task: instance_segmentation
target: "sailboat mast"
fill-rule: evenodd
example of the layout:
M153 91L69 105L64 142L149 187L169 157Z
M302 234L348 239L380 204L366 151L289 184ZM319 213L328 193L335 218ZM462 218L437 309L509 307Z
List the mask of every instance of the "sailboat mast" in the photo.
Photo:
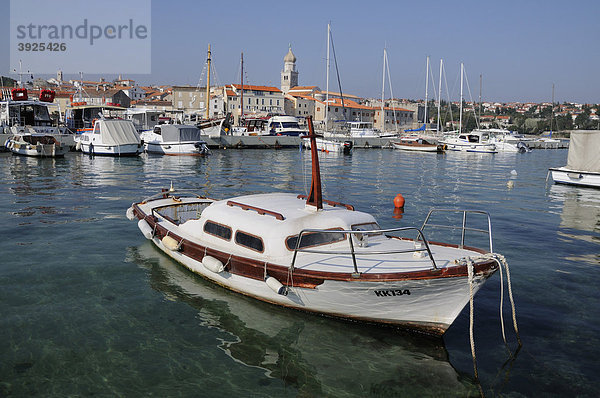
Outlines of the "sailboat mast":
M382 78L382 86L381 107L381 113L382 127L382 131L385 131L385 127L384 106L384 98L385 84L386 62L387 55L386 53L386 49L384 46L383 59L383 68L382 73L383 77Z
M441 112L441 97L442 79L443 63L443 59L440 59L440 66L439 79L438 90L438 94L437 125L437 132L439 135L441 124L440 120Z
M427 129L427 116L428 96L428 87L429 67L429 56L427 56L426 67L426 77L425 96L425 103L424 114L425 132Z
M554 93L555 86L553 82L552 87L552 102L551 109L550 128L550 132L552 136L552 129L554 113Z
M325 112L325 131L328 127L328 114L329 102L328 104L329 98L329 82L330 60L330 25L328 22L327 29L327 45L326 68L326 89Z
M241 54L241 89L240 106L241 110L240 115L240 119L239 121L240 125L241 125L244 113L243 109L244 105L243 100L244 84L243 75L243 51Z
M207 66L207 76L206 97L206 119L209 119L210 103L210 81L211 59L211 47L209 43L208 47Z
M460 77L461 75L460 81L461 79L460 86L460 107L459 126L459 134L462 133L462 119L463 99L463 81L464 69L464 65L465 64L461 63L461 72Z

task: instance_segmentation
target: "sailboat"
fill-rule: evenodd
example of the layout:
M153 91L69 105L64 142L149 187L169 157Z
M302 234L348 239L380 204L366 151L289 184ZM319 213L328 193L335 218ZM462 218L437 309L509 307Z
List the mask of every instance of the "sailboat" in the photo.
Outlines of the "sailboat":
M474 130L468 133L462 131L463 99L464 66L465 64L461 63L461 72L460 78L461 82L460 87L460 105L459 128L458 134L454 135L448 135L445 139L440 142L447 146L447 150L456 151L486 153L497 153L496 146L491 140L490 134L484 130Z
M407 151L430 152L444 152L445 148L446 148L444 144L440 143L438 138L430 134L427 134L427 119L428 99L429 67L430 59L428 55L426 65L425 103L424 110L424 124L420 128L404 130L405 134L400 137L399 141L392 142L393 148ZM438 124L439 122L439 109L438 111ZM440 83L441 81L441 74L440 76Z

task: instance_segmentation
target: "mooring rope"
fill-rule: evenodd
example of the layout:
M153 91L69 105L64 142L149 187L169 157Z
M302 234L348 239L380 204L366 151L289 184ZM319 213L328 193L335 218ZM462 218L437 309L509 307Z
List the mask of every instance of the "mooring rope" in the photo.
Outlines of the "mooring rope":
M469 291L470 321L469 323L470 343L474 369L474 374L476 381L478 378L478 373L476 359L474 336L474 269L475 261L492 259L497 263L500 273L501 290L500 305L500 317L503 340L508 348L505 332L503 313L504 291L504 285L502 267L504 266L506 273L507 284L512 313L513 325L516 335L519 347L522 346L516 318L516 308L512 292L512 287L509 267L505 257L503 255L495 253L489 253L478 257L467 257L464 259L466 263L468 275Z

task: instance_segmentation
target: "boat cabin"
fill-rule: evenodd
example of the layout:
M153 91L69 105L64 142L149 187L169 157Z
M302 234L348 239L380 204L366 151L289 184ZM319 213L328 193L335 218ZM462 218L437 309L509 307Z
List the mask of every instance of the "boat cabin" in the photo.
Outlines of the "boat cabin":
M375 219L369 214L352 210L352 207L338 203L324 204L323 209L318 210L307 204L305 197L289 193L277 193L242 196L227 200L180 205L166 206L157 210L161 216L178 225L181 231L189 233L214 248L226 252L264 260L275 261L283 259L287 261L291 258L298 243L298 236L303 229L314 229L335 231L354 230L375 230L379 229ZM340 243L343 250L348 250L347 234L331 232L303 232L299 248L327 246L328 250Z
M66 109L66 122L68 127L72 129L90 129L94 127L94 121L103 118L121 118L126 109L116 104L94 105L89 105L83 101L79 103L73 103L71 107Z

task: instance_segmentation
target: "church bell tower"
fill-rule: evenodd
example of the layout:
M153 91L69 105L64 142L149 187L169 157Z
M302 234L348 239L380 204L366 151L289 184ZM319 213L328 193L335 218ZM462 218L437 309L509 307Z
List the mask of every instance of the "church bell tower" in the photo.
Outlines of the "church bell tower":
M296 58L291 49L291 43L288 52L284 58L284 68L281 73L281 89L284 94L288 92L292 88L298 85L298 73L296 69Z

